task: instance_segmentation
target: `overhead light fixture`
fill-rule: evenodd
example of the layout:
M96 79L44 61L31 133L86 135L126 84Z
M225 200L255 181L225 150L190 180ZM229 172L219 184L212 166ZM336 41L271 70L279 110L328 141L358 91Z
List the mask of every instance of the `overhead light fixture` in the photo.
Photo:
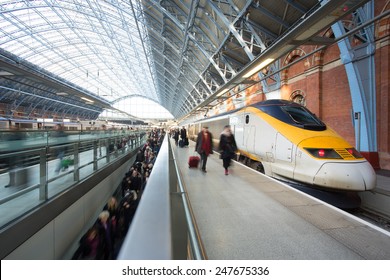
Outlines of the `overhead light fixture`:
M83 97L80 98L88 102L93 103L94 103L94 101L90 99Z
M254 68L244 75L243 74L243 78L248 78L252 76L254 74L258 72L263 68L267 66L275 60L272 58L268 58L266 59L256 66Z
M69 94L65 92L64 92L57 92L56 95L61 96L65 96Z
M4 70L0 70L0 76L11 76L15 74L12 73Z
M226 88L227 89L222 90L221 92L217 94L217 97L220 97L221 96L228 91L230 90Z

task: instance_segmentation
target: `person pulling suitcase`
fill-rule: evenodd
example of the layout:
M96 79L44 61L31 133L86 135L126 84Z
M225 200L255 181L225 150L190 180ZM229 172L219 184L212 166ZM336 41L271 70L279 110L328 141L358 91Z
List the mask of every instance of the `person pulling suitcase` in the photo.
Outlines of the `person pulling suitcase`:
M207 172L206 167L207 163L207 159L209 155L209 154L213 154L212 135L208 130L208 126L204 126L201 132L199 132L196 143L195 151L199 153L201 158L202 164L202 170L205 174Z

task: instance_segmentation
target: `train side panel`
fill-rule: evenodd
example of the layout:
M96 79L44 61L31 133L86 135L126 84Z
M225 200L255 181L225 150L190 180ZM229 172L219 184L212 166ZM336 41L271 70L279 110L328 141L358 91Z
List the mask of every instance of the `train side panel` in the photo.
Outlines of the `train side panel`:
M296 180L301 182L305 182L309 184L314 184L314 176L318 171L320 167L321 163L317 161L312 159L307 153L299 148L298 148L295 156L296 160L296 164L293 177Z
M272 170L274 178L275 177L292 178L293 176L295 164L295 157L293 157L294 147L293 143L285 137L280 133L276 131L275 138L275 142L273 146L274 162L272 165Z
M272 175L272 169L275 158L273 149L275 138L275 130L268 124L254 113L250 111L243 111L231 116L230 120L230 124L234 129L235 138L240 154L241 154L251 159L262 163L264 169L264 173L268 175Z

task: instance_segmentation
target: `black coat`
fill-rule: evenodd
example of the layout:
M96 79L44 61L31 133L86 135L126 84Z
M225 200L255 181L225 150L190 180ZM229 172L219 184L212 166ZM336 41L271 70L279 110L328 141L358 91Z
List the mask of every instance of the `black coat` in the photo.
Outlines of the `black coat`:
M220 136L219 149L221 153L221 157L222 159L226 158L230 158L231 159L235 157L235 154L237 150L237 147L235 139L233 134L228 135L223 133Z
M180 131L180 138L184 140L185 139L187 138L187 133L185 128L182 128Z

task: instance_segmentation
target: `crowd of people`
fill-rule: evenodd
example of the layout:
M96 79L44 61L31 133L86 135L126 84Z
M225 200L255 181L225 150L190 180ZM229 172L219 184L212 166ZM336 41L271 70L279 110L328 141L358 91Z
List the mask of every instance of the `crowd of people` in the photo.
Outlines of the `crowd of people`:
M99 215L96 221L81 238L77 249L73 255L72 259L77 260L91 260L95 259L106 260L115 259L120 249L123 240L126 235L148 181L149 176L152 171L159 150L165 134L164 129L153 129L149 134L149 138L145 144L138 152L134 162L124 177L121 184L119 192L110 198Z
M225 125L223 130L220 135L219 140L218 150L220 153L220 158L222 159L225 175L229 175L229 168L231 165L231 161L236 158L236 153L238 150L234 135L231 129L231 125ZM200 158L199 158L201 169L204 173L207 173L207 169L206 169L208 156L213 153L213 136L209 129L208 125L203 125L201 130L198 134L196 138L195 148L195 152L199 154ZM174 140L177 146L181 147L188 146L188 139L187 132L184 126L181 129L177 128L170 131L170 135ZM179 145L181 141L183 144Z
M74 254L72 259L115 259L136 211L139 202L146 187L150 173L152 172L155 161L165 134L164 129L153 129L150 133L147 142L137 153L135 161L123 178L120 190L117 196L111 197L105 206L94 224L83 236L80 241L80 245ZM229 175L229 168L231 164L231 160L236 157L237 146L230 126L226 125L220 136L218 149L223 163L225 175ZM201 168L203 172L206 172L207 157L213 153L212 135L208 130L208 126L203 126L202 131L199 132L195 146L195 151L199 153L201 160ZM174 139L176 144L187 139L187 133L184 127L181 129L176 129L169 131L170 136Z

